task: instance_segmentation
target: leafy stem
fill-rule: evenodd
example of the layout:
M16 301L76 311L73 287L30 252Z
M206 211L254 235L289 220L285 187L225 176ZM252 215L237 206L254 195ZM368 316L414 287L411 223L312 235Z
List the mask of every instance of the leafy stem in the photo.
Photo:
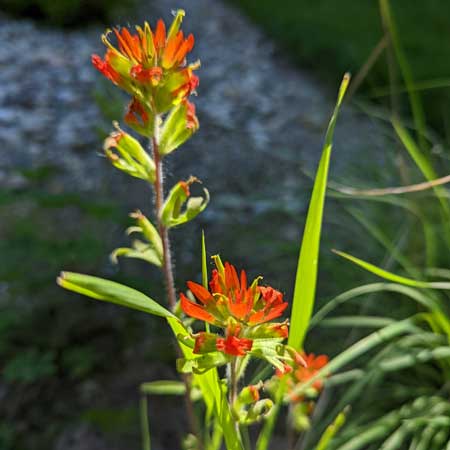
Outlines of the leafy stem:
M158 225L159 232L163 246L163 267L162 267L165 283L168 303L171 310L175 309L176 301L176 293L174 283L174 278L168 230L161 221L161 215L164 199L164 177L162 159L159 153L159 127L160 119L159 114L155 116L154 134L149 143L155 165L155 180L154 184L155 196L155 200L154 204L155 210L155 215Z
M175 287L168 229L162 222L161 217L161 213L164 201L164 177L162 157L159 152L159 138L160 116L156 114L155 119L153 137L150 138L149 145L155 165L155 176L154 189L155 195L154 206L154 210L159 232L163 246L163 264L162 268L166 289L168 305L173 312L176 304L176 292ZM182 377L186 388L185 393L185 405L190 429L197 438L200 446L201 445L199 429L195 414L193 403L191 399L191 381L189 375L185 374ZM178 346L176 347L178 358L183 356Z

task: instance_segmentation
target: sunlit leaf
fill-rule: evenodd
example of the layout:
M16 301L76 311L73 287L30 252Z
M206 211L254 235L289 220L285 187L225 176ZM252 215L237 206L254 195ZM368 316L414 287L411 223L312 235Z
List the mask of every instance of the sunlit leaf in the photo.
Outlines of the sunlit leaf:
M322 155L317 172L307 217L301 245L295 283L291 319L291 324L288 344L299 350L302 346L314 305L318 265L319 251L323 213L327 184L329 163L332 149L332 143L334 131L340 107L351 77L346 73L340 87L336 106L327 131Z
M127 286L108 280L92 276L70 272L62 272L57 281L60 286L68 290L79 293L98 300L109 302L155 315L168 318L175 317L172 313L163 307L155 301L141 292Z
M396 283L397 283L418 288L439 289L443 289L445 290L450 289L450 282L431 282L416 280L398 275L394 274L367 262L353 256L344 252L333 250L333 252L346 259L360 266L366 270L380 277Z

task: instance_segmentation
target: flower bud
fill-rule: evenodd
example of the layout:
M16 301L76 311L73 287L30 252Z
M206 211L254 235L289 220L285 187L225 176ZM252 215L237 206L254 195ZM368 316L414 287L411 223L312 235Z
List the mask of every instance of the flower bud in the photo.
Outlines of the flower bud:
M130 135L122 130L115 124L117 131L112 132L104 142L104 150L105 154L114 166L130 175L153 183L155 178L155 165L152 159L146 152L138 141ZM111 149L115 149L118 153L116 153Z
M239 394L237 400L239 404L244 405L254 403L258 401L260 397L259 392L263 385L262 381L255 385L250 385L243 388Z

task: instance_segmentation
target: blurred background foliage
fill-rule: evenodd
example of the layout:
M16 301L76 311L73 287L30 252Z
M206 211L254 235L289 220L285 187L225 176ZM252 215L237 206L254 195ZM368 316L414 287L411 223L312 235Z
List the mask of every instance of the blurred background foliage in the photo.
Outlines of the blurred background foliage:
M49 25L67 27L75 27L84 26L92 22L98 22L109 23L116 17L131 9L135 0L32 0L0 0L0 8L4 11L13 15L28 17L41 21Z
M56 193L48 189L59 168L49 165L21 171L30 184L23 190L0 189L0 215L8 219L0 223L0 253L7 264L0 264L0 359L3 388L0 410L0 450L48 450L67 425L82 423L98 428L128 449L139 447L139 427L137 423L137 385L146 379L175 376L168 363L174 359L169 336L157 322L137 313L82 301L58 289L53 282L60 268L106 276L147 291L151 284L153 297L160 298L164 293L159 279L138 262L124 262L119 270L110 266L108 254L122 237L122 232L128 224L127 214L135 205L117 203L109 190L96 196L70 192ZM414 81L408 92L397 57L388 49L378 1L330 0L230 0L262 27L301 68L307 67L333 89L347 69L361 82L352 103L380 122L392 150L381 168L367 165L363 172L350 168L338 183L363 188L370 182L405 184L424 178L393 131L390 121L391 112L403 117L408 126L415 120L410 101L411 91L419 94L427 126L424 130L411 130L419 141L425 130L427 137L422 151L439 176L447 173L449 165L450 111L450 3L446 0L419 2L396 0L391 3L398 36ZM430 191L402 197L388 196L376 199L345 195L331 188L326 208L318 294L318 308L342 291L375 279L329 254L329 249L336 245L388 269L425 278L430 267L450 268L446 223L437 196ZM227 197L228 205L221 205L222 216L200 218L196 226L188 227L183 234L174 233L177 268L178 287L200 270L199 231L206 227L209 253L222 251L239 266L249 267L252 276L264 273L266 279L290 295L298 251L298 231L302 229L309 191L301 181L291 191L300 204L284 203L254 191L253 186L243 186L240 193L259 209L250 223L235 217L240 207L239 198ZM356 425L375 424L378 416L409 403L416 410L448 392L441 389L448 374L432 363L382 374L376 371L377 358L366 357L368 378L357 385L366 393L359 409L371 409ZM133 1L21 0L0 0L0 9L13 15L31 17L52 26L83 27L88 21L116 23L133 8ZM400 319L420 311L419 306L395 292L387 294L372 293L358 303L341 305L340 314L365 314ZM313 330L308 339L308 349L333 355L365 334L365 330L336 327ZM110 121L122 113L121 99L111 87L100 84L92 95L106 119L92 124L99 134L99 148ZM406 379L411 392L402 392L388 404L379 400L397 391ZM415 351L427 347L419 338L410 346ZM412 405L412 391L423 396L422 403ZM391 357L403 347L392 345ZM167 438L169 443L178 443L173 435ZM172 415L177 408L176 401L169 410ZM425 380L420 387L415 382L421 377ZM291 161L292 166L301 170L297 161ZM117 172L111 179L119 184ZM95 397L96 407L89 406Z
M347 0L284 0L282 6L275 0L230 0L243 10L288 52L292 59L302 67L308 66L321 76L325 82L338 83L343 72L349 71L355 76L380 44L386 31L380 16L380 9L378 0L359 1ZM428 123L443 135L447 143L450 139L450 60L447 56L450 51L450 3L445 0L430 0L426 2L403 0L395 0L391 5L401 41L415 80L414 89L421 90ZM397 73L391 74L396 82L395 89L404 96L407 89L393 64L387 66L385 55L381 54L368 72L358 93L364 99L386 105L389 98L389 69Z

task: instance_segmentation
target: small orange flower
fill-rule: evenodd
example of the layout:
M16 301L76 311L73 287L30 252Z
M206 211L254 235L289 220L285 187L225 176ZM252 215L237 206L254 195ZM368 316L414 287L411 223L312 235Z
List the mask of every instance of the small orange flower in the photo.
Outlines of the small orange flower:
M215 351L219 351L232 356L243 356L252 349L253 344L253 340L240 336L242 328L238 326L228 326L226 332L225 338L219 337L215 334L206 332L201 332L195 335L194 353L197 354L201 354Z
M205 321L218 326L226 327L230 318L251 327L268 322L280 316L289 304L283 301L283 294L270 287L258 286L259 277L248 287L246 273L242 270L239 277L234 266L228 263L223 266L216 256L216 268L213 272L209 291L201 285L191 281L187 283L189 289L199 302L199 304L191 301L181 293L181 307L186 314L194 318ZM280 337L287 337L287 324L270 325L272 333L279 334Z
M250 339L244 338L240 338L230 335L225 338L217 338L216 345L217 350L221 351L227 354L234 356L245 356L246 353L252 349L253 341Z
M327 364L329 359L326 355L320 355L316 357L313 353L307 355L303 352L292 351L291 355L293 359L292 364L284 364L283 370L276 370L276 376L280 378L287 377L287 387L290 399L294 404L304 400L304 395L299 395L294 393L296 385L307 382L312 378ZM323 380L319 379L313 382L312 387L315 391L320 392L323 387Z
M319 370L327 364L329 360L326 355L318 355L317 357L312 353L308 354L302 353L302 357L306 363L306 367L304 366L300 366L294 371L294 375L297 381L302 383L307 381L317 374ZM320 391L323 386L323 381L319 379L313 382L313 386L316 390Z

